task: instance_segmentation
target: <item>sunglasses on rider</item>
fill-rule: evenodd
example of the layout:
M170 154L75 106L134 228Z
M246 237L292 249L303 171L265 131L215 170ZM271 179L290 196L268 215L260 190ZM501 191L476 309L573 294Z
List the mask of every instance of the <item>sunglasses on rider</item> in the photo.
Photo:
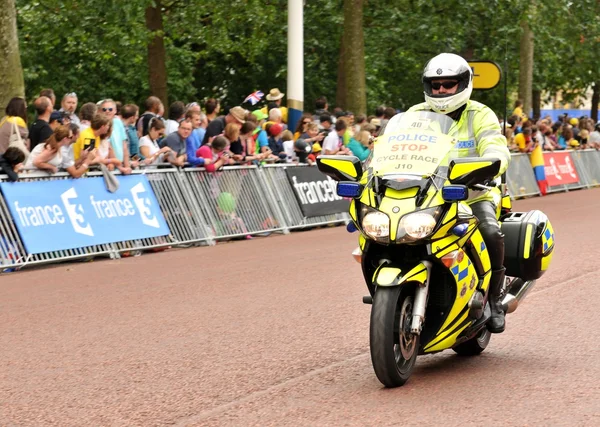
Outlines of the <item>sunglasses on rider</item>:
M112 112L113 110L113 108L112 107L108 107L108 108L105 107L101 109L103 110L101 111L106 112Z
M432 89L437 90L439 90L442 86L446 89L450 89L456 86L459 83L456 81L446 81L442 82L432 82L431 85Z

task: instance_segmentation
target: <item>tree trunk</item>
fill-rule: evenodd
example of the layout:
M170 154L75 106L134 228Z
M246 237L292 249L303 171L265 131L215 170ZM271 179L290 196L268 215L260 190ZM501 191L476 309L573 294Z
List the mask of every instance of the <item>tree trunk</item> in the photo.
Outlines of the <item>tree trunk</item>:
M534 36L526 17L521 21L521 27L522 31L520 43L520 56L519 79L519 97L523 102L523 113L529 116L532 106L532 87L533 77L534 55Z
M168 108L167 78L166 61L166 52L164 44L164 34L162 14L161 11L162 5L160 0L154 2L155 7L147 7L145 11L145 16L146 26L152 37L148 45L148 63L150 94L156 96L161 99L165 108Z
M366 114L366 83L364 49L363 14L363 6L364 0L344 0L344 28L341 45L341 55L343 55L343 63L341 62L345 79L345 102L343 108L351 111L355 114ZM341 89L338 85L338 97Z
M5 107L14 96L25 97L25 92L23 72L20 58L19 43L16 24L16 15L15 0L0 0L0 50L2 59L0 62L0 118L4 115Z
M537 120L542 117L541 116L541 91L536 89L532 91L532 99L533 117L536 121Z
M598 110L600 102L600 81L594 83L593 93L591 101L591 118L595 121L593 122L598 122L599 118L598 117Z
M345 110L346 104L346 98L347 94L346 83L346 69L345 65L346 53L346 44L344 41L344 34L342 34L340 45L340 51L338 63L337 87L336 94L336 98L335 107L339 107ZM333 111L332 107L329 111Z

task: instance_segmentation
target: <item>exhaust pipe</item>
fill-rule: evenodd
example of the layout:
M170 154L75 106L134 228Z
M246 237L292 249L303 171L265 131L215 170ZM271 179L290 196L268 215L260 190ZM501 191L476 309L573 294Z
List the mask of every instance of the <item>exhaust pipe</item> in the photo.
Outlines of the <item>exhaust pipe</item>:
M534 286L536 282L535 280L528 281L524 281L520 279L516 279L512 285L509 291L502 301L502 304L506 313L512 313L518 308L519 304L525 297Z

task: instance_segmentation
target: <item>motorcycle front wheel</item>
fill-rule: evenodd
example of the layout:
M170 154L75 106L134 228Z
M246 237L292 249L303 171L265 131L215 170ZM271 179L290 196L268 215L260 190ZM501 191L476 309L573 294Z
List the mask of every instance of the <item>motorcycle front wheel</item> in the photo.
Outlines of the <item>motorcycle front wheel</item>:
M397 286L388 288L380 287L376 290L373 300L370 324L370 350L373 367L377 377L382 384L388 388L402 386L410 377L414 368L419 347L419 336L410 333L414 300L414 286Z

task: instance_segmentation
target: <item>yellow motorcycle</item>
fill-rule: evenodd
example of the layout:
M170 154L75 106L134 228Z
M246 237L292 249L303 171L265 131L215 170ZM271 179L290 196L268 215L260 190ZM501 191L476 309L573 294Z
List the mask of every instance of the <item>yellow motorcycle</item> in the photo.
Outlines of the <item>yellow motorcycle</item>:
M391 119L374 144L372 155L363 166L354 156L320 156L317 160L319 170L337 181L337 195L351 199L349 210L352 221L348 226L349 231L360 231L359 247L353 254L360 263L370 295L363 298L363 303L372 304L370 323L370 349L373 368L379 380L387 387L401 386L408 380L414 368L417 354L430 354L451 348L460 355L477 355L487 347L491 336L486 326L491 314L488 297L491 269L488 251L478 227L478 222L467 202L485 193L493 196L505 236L505 265L508 279L504 290L503 307L507 313L512 313L550 264L554 247L554 231L546 215L539 211L510 212L510 200L493 181L500 171L500 160L484 158L458 158L457 142L453 137L455 122L446 116L430 112L412 112L397 115Z

